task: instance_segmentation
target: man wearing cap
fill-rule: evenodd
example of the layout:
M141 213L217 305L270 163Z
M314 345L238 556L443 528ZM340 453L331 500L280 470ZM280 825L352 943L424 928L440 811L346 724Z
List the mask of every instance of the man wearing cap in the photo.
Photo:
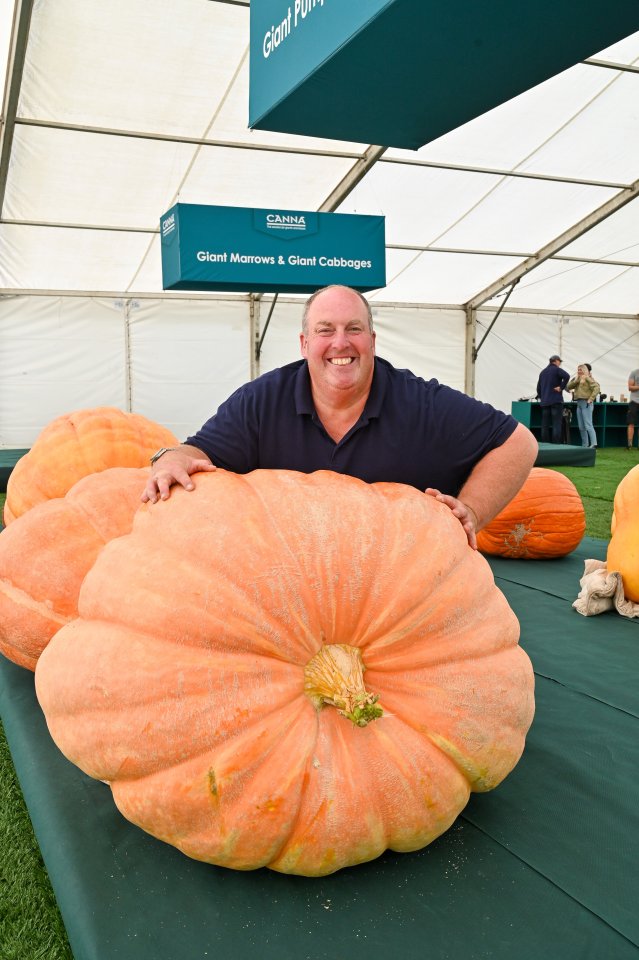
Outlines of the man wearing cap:
M540 373L536 390L536 395L540 402L541 410L541 442L562 443L563 392L570 378L569 374L559 366L563 360L555 353L549 359L549 364Z

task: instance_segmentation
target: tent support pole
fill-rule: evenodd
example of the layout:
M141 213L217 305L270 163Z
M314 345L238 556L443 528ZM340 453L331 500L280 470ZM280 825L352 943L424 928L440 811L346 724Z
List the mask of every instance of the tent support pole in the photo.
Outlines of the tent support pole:
M278 293L276 293L271 303L268 315L262 332L258 342L256 343L255 354L256 362L259 364L263 342L278 298Z
M0 218L3 208L19 98L34 0L23 0L15 5L8 59L4 102L2 106L2 116L3 120L0 124Z
M250 355L250 380L257 378L260 374L260 349L261 345L260 334L260 297L254 294L250 294L249 301Z
M131 370L132 372L131 355L130 320L132 299L126 299L123 305L124 327L125 365L125 408L126 412L133 412L132 381Z
M477 318L477 310L470 306L465 306L466 320L465 355L465 393L473 398L475 395L475 364L476 350L475 346Z

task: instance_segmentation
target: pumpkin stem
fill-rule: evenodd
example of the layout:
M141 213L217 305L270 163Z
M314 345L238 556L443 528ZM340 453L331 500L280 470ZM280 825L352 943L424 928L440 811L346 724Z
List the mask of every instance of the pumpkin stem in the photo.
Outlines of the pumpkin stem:
M329 644L322 646L316 655L306 664L304 691L318 710L327 705L335 706L341 715L352 721L355 725L362 727L383 715L383 709L377 705L378 696L367 692L364 684L363 673L365 669L359 648L343 644Z

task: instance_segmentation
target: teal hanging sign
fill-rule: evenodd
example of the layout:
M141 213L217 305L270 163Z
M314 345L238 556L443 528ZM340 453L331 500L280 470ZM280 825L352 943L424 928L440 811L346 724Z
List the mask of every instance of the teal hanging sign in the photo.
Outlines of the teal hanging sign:
M250 4L250 69L249 126L253 128L385 146L416 149L639 30L639 0L598 0L585 6L582 0L536 0L535 4L514 0L458 0L446 3L442 0L256 0Z
M228 291L311 293L321 287L336 283L367 291L385 286L385 223L383 217L362 215L186 204L176 204L160 219L163 289L170 290Z

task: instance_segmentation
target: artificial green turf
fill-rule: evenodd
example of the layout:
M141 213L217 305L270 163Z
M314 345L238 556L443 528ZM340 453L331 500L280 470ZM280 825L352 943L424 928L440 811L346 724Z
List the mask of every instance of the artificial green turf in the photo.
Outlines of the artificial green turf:
M0 726L0 960L73 960L62 922L24 803L3 731ZM586 513L586 536L608 540L615 490L622 477L639 462L639 451L620 448L598 449L595 467L554 467L571 479L582 497ZM0 511L4 504L5 495L0 492Z

